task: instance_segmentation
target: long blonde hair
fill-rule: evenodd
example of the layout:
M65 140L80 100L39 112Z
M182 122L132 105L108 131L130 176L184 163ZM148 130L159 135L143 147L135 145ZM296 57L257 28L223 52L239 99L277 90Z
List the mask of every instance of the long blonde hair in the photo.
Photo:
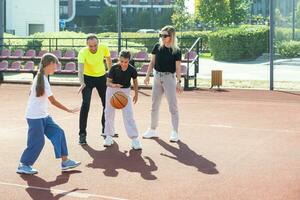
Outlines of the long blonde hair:
M44 73L45 67L54 62L55 63L57 64L58 63L58 59L57 58L54 54L48 53L47 53L42 56L39 66L39 69L37 74L37 78L36 91L36 97L38 97L43 96L45 91L44 77L45 71Z
M161 32L166 31L170 36L171 40L171 44L172 54L174 54L179 50L176 34L175 28L172 26L168 25L164 27L161 30ZM162 38L159 38L159 42L160 46L159 48L162 48L164 46Z

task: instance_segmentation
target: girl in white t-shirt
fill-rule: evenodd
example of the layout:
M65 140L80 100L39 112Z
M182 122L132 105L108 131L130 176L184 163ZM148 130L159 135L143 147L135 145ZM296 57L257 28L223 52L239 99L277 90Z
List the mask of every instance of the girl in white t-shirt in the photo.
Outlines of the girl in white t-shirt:
M39 155L45 143L44 134L52 142L55 152L55 157L62 159L61 167L62 171L79 166L82 163L68 159L68 151L64 131L56 124L48 113L48 100L55 106L65 111L72 113L79 111L79 108L69 109L56 100L53 95L47 77L48 75L52 75L55 71L58 61L55 55L48 53L42 57L37 76L34 78L30 93L30 94L26 111L26 117L28 125L28 130L27 147L22 154L19 165L17 169L17 173L26 174L34 174L38 171L32 167Z

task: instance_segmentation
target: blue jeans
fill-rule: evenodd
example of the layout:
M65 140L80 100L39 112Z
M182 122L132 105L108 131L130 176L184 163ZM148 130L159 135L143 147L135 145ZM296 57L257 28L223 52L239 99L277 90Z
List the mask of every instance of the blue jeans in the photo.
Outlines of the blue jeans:
M33 165L37 159L41 152L45 143L44 133L49 140L50 140L54 147L55 155L56 158L60 158L63 156L68 156L68 152L65 135L63 130L54 122L50 116L39 119L27 119L28 126L29 126L28 130L27 147L24 151L21 157L20 162L26 165Z

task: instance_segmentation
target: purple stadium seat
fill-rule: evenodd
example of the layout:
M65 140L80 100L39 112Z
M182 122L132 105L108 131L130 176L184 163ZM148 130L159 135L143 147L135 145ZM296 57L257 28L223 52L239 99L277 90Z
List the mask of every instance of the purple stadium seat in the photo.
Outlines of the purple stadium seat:
M27 51L24 56L21 57L23 58L32 58L36 56L36 51L32 49L31 49Z
M181 64L181 75L186 75L187 73L187 66L183 64Z
M142 75L146 75L148 68L149 64L143 64L139 71L138 70L138 74L144 76Z
M11 56L8 57L12 59L21 58L24 54L23 50L19 49L18 49L14 51Z
M148 53L144 51L139 51L141 52L136 53L134 57L135 60L146 60L150 57L148 57Z
M34 62L32 61L27 61L25 64L23 69L20 70L22 71L33 71L34 69Z
M21 65L20 61L14 61L11 65L7 70L8 71L19 71L21 69Z
M76 72L76 66L75 62L70 62L66 63L64 70L63 70L60 72L67 73L72 73Z
M192 61L197 55L197 52L193 51L189 52L187 52L184 57L185 61L186 60Z
M62 57L62 53L61 50L54 50L52 53L59 59Z
M2 58L7 58L11 55L11 51L8 49L4 49L1 51L0 58L4 59Z
M0 71L5 71L8 67L8 61L4 60L0 62Z
M110 56L112 60L119 58L118 57L118 52L116 51L110 51Z
M75 51L73 50L67 50L64 54L62 58L61 56L61 59L66 60L70 60L75 58L76 56Z
M49 52L46 50L41 50L38 54L37 58L38 57L41 57L45 54Z

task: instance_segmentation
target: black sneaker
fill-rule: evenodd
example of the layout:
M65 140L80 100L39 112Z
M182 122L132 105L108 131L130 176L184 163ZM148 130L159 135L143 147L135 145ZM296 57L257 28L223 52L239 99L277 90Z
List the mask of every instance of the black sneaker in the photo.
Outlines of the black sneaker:
M86 137L84 136L80 136L79 139L79 145L86 145L87 144L86 139Z

